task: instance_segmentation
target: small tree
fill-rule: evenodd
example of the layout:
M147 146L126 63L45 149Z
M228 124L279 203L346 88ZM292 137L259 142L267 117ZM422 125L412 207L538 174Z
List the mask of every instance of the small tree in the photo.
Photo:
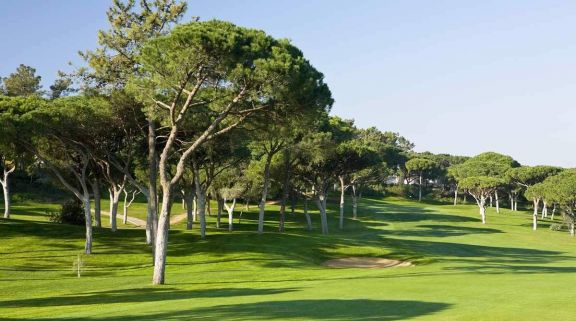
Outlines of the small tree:
M482 221L482 225L486 223L486 216L485 212L486 208L486 201L489 196L503 183L502 180L494 177L484 176L478 176L476 177L469 177L462 179L459 183L461 188L465 189L469 194L473 196L476 201L479 208L480 213Z
M418 200L421 201L422 197L422 181L424 173L433 169L436 167L436 163L434 161L424 158L420 158L416 157L411 159L407 161L405 165L407 170L411 173L417 173L419 181L419 193Z

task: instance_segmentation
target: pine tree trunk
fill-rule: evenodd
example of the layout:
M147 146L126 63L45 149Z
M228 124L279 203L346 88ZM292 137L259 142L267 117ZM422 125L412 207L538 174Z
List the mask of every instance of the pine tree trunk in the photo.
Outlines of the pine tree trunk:
M193 227L194 211L196 207L193 205L194 201L194 195L191 190L189 190L185 192L186 209L187 216L187 220L186 229L190 231Z
M273 155L269 154L266 160L264 174L264 178L262 194L259 208L258 225L258 233L263 233L264 224L265 206L268 192L270 176L270 168Z
M120 197L120 193L121 189L119 189L113 188L111 195L112 199L111 200L111 206L110 219L111 231L114 231L113 232L117 231L117 216Z
M481 215L482 224L485 224L486 222L486 198L483 196L481 196L479 201L480 217Z
M547 209L547 202L545 201L543 201L543 210L542 208L541 218L542 220L548 216L547 213L548 212Z
M206 200L205 191L201 190L197 192L198 208L198 213L200 224L200 230L201 238L205 240L206 234Z
M420 173L419 178L419 192L418 201L421 202L422 198L422 173Z
M310 231L312 230L312 224L310 215L308 211L308 198L305 198L304 201L304 213L307 224L307 228L309 232Z
M197 222L198 220L198 212L197 199L195 195L194 194L193 207L193 222Z
M232 232L233 230L233 214L236 203L236 198L234 198L232 202L232 204L229 208L226 204L226 200L224 200L224 204L226 205L226 209L228 214L228 228L229 232Z
M340 188L340 206L339 211L340 209L339 216L339 228L342 229L344 228L344 216L345 196L345 185L344 178L343 176L339 176Z
M556 203L553 203L553 207L552 212L551 219L553 222L555 214L556 210Z
M85 193L83 201L84 212L85 218L85 254L91 254L92 252L92 223L90 198L88 193Z
M533 215L533 230L537 230L538 209L539 203L539 199L533 199L533 208L534 206Z
M11 206L10 197L9 183L8 179L8 175L5 174L1 184L3 189L4 205L4 213L3 217L6 219L10 218L10 210Z
M124 225L127 224L128 210L128 199L127 201L128 194L125 189L124 192L123 209L123 223Z
M284 149L284 179L282 189L282 193L280 213L279 226L279 232L284 232L285 228L286 214L286 207L289 196L290 188L290 153L288 149Z
M102 224L101 223L101 194L100 190L99 181L96 179L90 183L91 185L92 190L94 199L94 215L95 225L97 228L101 228Z
M355 185L352 185L352 201L353 215L353 219L356 220L357 218L357 212L358 202L357 193L357 189Z
M457 205L458 191L458 185L456 185L454 192L454 200L453 205L455 206Z
M155 249L155 242L158 224L158 197L157 184L158 168L156 144L156 132L155 134L156 126L154 120L148 118L148 137L147 141L148 147L148 184L147 207L146 230L146 244L151 245L153 250ZM154 252L152 257L155 257Z
M499 200L499 198L498 191L495 191L495 196L496 212L499 213L500 213Z
M328 234L327 214L326 211L326 197L325 193L322 191L318 193L317 205L318 207L320 212L321 222L321 226L322 234Z
M216 228L218 228L219 229L221 225L221 216L223 209L223 202L222 198L218 195L216 196L217 204L217 215Z
M165 186L162 191L162 203L161 212L158 221L158 229L156 235L154 267L153 284L155 285L164 284L167 249L169 230L170 219L171 201L172 192L170 186Z

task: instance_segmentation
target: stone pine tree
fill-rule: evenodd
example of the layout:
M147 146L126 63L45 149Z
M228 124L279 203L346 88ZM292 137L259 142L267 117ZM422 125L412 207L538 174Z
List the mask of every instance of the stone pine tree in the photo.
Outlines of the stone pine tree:
M41 81L41 77L36 75L36 69L26 65L20 64L16 71L7 77L2 79L5 94L8 96L21 96L38 95L42 93L40 91L41 87L40 83Z
M477 176L475 177L467 177L461 180L459 184L461 188L466 190L469 194L473 196L479 208L482 224L486 224L486 208L487 204L486 202L489 196L503 183L502 180L494 177L486 176Z
M419 192L418 195L418 201L421 201L422 197L422 193L423 177L426 172L430 171L436 167L436 163L430 159L417 157L411 159L407 161L405 165L407 170L411 173L415 173L418 177Z
M114 0L107 12L109 26L107 30L99 30L98 35L99 48L80 53L88 63L90 68L86 69L82 68L77 72L86 85L92 88L108 89L112 88L123 89L130 78L138 70L139 62L136 58L145 42L152 38L168 33L175 23L181 20L187 8L186 2L174 0L130 0L126 1ZM147 200L147 220L146 228L147 244L153 245L157 223L157 178L158 164L157 141L156 134L158 122L153 113L148 112L146 120L148 153L147 158L147 184L137 184ZM153 109L153 106L147 105L144 110Z
M238 27L229 23L218 21L196 22L178 26L168 35L152 39L142 49L138 59L141 67L130 83L131 91L146 105L155 107L151 111L168 131L159 159L159 180L162 190L162 206L158 221L153 284L164 284L170 210L175 188L184 173L190 158L205 143L236 128L252 115L266 110L272 112L277 109L293 108L296 115L300 109L313 108L325 109L331 101L329 90L322 80L323 76L312 67L299 50L284 40L277 40L260 31ZM182 131L186 123L196 121L200 125L188 136ZM288 99L308 102L302 105L292 104ZM178 156L174 160L175 150Z

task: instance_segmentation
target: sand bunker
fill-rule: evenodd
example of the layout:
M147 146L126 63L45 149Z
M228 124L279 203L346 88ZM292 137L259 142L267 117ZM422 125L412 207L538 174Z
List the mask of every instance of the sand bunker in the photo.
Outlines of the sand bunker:
M348 257L346 258L335 259L324 262L323 266L324 265L328 267L339 268L380 268L403 267L409 267L414 265L410 262L382 258L360 257Z

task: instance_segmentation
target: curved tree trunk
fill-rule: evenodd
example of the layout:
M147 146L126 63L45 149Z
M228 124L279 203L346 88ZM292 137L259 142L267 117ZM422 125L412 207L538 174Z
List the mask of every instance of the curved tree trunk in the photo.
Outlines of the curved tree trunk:
M496 212L499 213L500 213L499 200L499 198L498 191L495 191L495 198Z
M261 200L259 205L258 228L258 233L263 233L264 224L265 206L267 198L268 191L270 178L270 168L273 154L269 153L267 157L265 165L264 176L264 180L262 193Z

